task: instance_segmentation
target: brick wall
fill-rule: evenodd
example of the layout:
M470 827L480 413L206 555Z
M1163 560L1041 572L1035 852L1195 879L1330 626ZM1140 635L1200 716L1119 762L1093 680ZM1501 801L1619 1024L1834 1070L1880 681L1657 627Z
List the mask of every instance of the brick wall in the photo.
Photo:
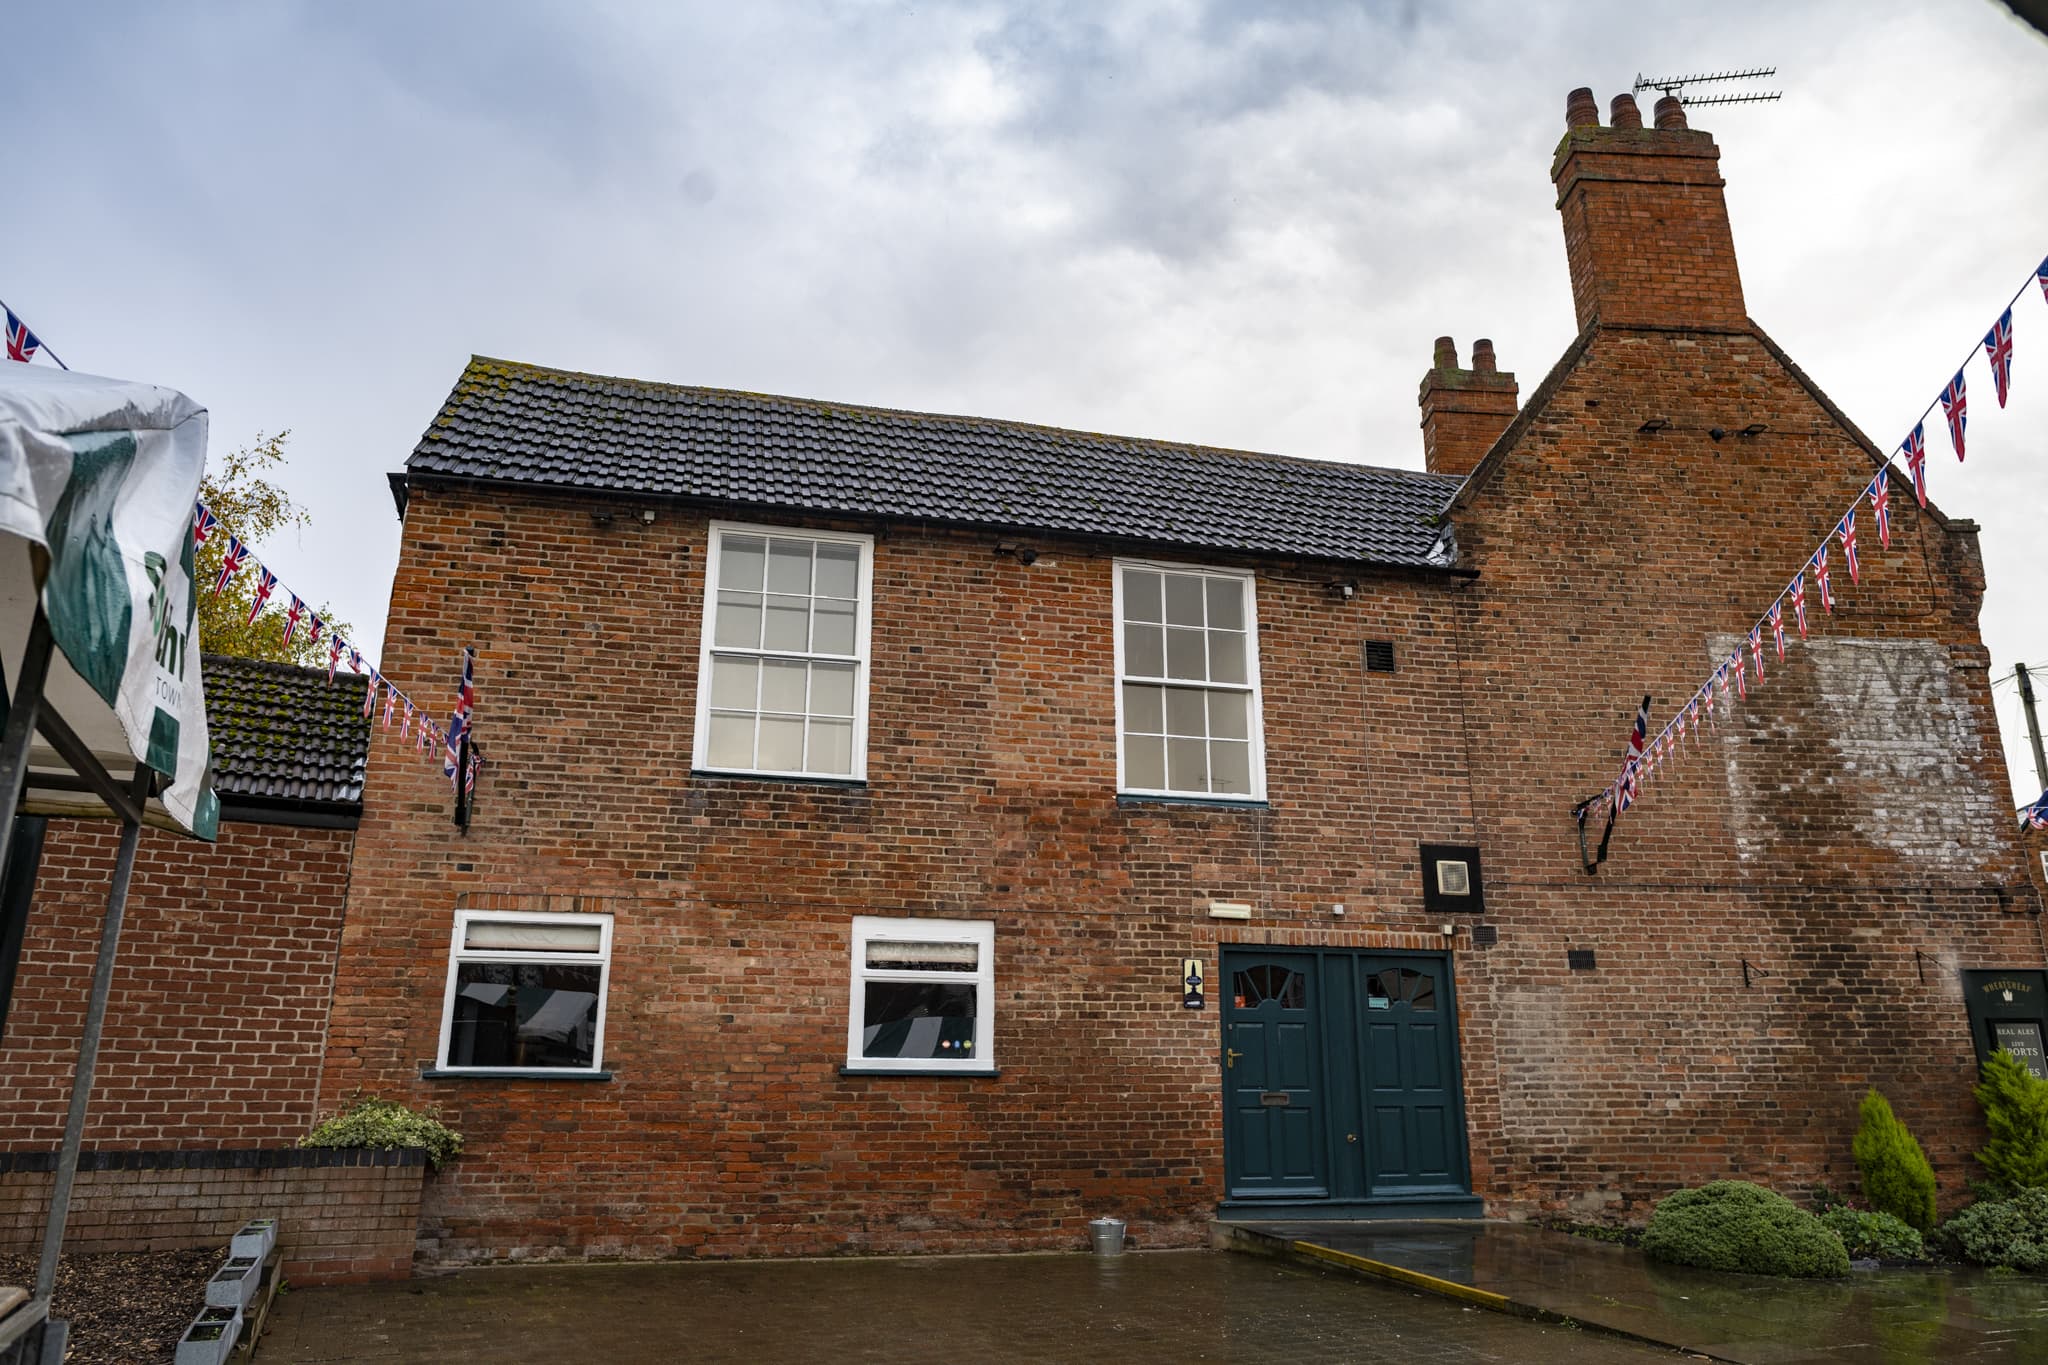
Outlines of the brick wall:
M243 1146L294 1141L311 1127L328 1000L347 885L352 831L225 823L213 846L148 829L142 834L110 996L85 1142L97 1148ZM49 829L0 1056L0 1152L52 1148L60 1140L118 835L113 821L52 820Z
M416 1151L238 1150L86 1152L72 1193L64 1246L68 1254L222 1247L241 1225L255 1217L277 1217L284 1274L297 1286L350 1283L410 1276L425 1167ZM0 1248L25 1252L40 1247L55 1164L53 1152L0 1155Z

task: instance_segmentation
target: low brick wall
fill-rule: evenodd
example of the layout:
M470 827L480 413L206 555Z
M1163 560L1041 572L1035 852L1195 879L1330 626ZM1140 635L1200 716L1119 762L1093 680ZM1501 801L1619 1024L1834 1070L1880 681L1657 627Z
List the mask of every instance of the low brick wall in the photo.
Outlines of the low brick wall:
M285 1275L295 1284L314 1285L406 1278L411 1274L425 1167L420 1151L282 1150L113 1151L83 1153L67 1219L65 1250L78 1253L161 1250L223 1245L244 1222L263 1215L278 1218ZM0 1153L0 1249L29 1252L39 1248L57 1159L53 1152Z

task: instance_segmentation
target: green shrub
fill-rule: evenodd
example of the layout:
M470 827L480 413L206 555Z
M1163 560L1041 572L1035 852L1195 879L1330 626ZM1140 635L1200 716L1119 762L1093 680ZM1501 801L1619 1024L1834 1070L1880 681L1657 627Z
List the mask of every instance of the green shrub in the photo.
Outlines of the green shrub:
M1944 1237L1964 1259L1981 1265L2007 1267L2023 1271L2048 1270L2048 1190L2036 1187L2022 1189L2010 1199L1979 1202L1959 1212L1940 1229Z
M2035 1077L2009 1053L1999 1049L1985 1062L1975 1094L1984 1112L1992 1141L1976 1157L1994 1180L2016 1188L2048 1186L2048 1082Z
M1923 1240L1919 1231L1890 1213L1879 1211L1862 1211L1844 1207L1835 1207L1821 1214L1819 1221L1838 1236L1851 1257L1860 1259L1919 1260L1925 1256Z
M1860 1103L1860 1126L1853 1142L1853 1154L1862 1178L1863 1193L1874 1208L1907 1224L1919 1234L1930 1230L1936 1223L1936 1189L1933 1171L1916 1139L1896 1116L1885 1097L1873 1087Z
M435 1111L415 1111L402 1104L367 1096L358 1096L350 1106L320 1122L298 1145L303 1148L416 1148L424 1150L430 1165L437 1168L461 1152L463 1138L440 1121Z
M1725 1180L1673 1194L1657 1204L1642 1240L1642 1249L1652 1258L1701 1268L1786 1277L1813 1278L1846 1274L1849 1260L1841 1240L1816 1218L1780 1195L1748 1182Z

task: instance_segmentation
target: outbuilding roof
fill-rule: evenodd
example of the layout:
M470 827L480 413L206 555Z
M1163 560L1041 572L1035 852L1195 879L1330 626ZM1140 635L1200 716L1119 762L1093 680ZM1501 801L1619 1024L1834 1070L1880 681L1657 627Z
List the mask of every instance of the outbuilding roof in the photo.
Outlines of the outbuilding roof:
M1244 553L1432 567L1451 563L1438 517L1461 480L1432 474L1083 432L993 419L908 412L735 391L609 378L475 356L407 462L407 479L438 477L668 498L748 508L1056 533Z
M208 654L202 660L208 722L215 763L215 790L224 803L252 802L356 807L362 798L371 722L362 712L367 678L342 672L330 682L325 670Z

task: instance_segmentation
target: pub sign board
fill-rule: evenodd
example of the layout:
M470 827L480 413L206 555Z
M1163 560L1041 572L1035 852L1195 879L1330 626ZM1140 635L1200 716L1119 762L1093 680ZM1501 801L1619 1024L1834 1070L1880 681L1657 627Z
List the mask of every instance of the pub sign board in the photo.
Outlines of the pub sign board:
M1981 1066L1993 1050L2007 1050L2035 1076L2048 1081L2048 1013L2048 971L2025 969L2021 970L1965 970L1961 974L1977 1057Z

